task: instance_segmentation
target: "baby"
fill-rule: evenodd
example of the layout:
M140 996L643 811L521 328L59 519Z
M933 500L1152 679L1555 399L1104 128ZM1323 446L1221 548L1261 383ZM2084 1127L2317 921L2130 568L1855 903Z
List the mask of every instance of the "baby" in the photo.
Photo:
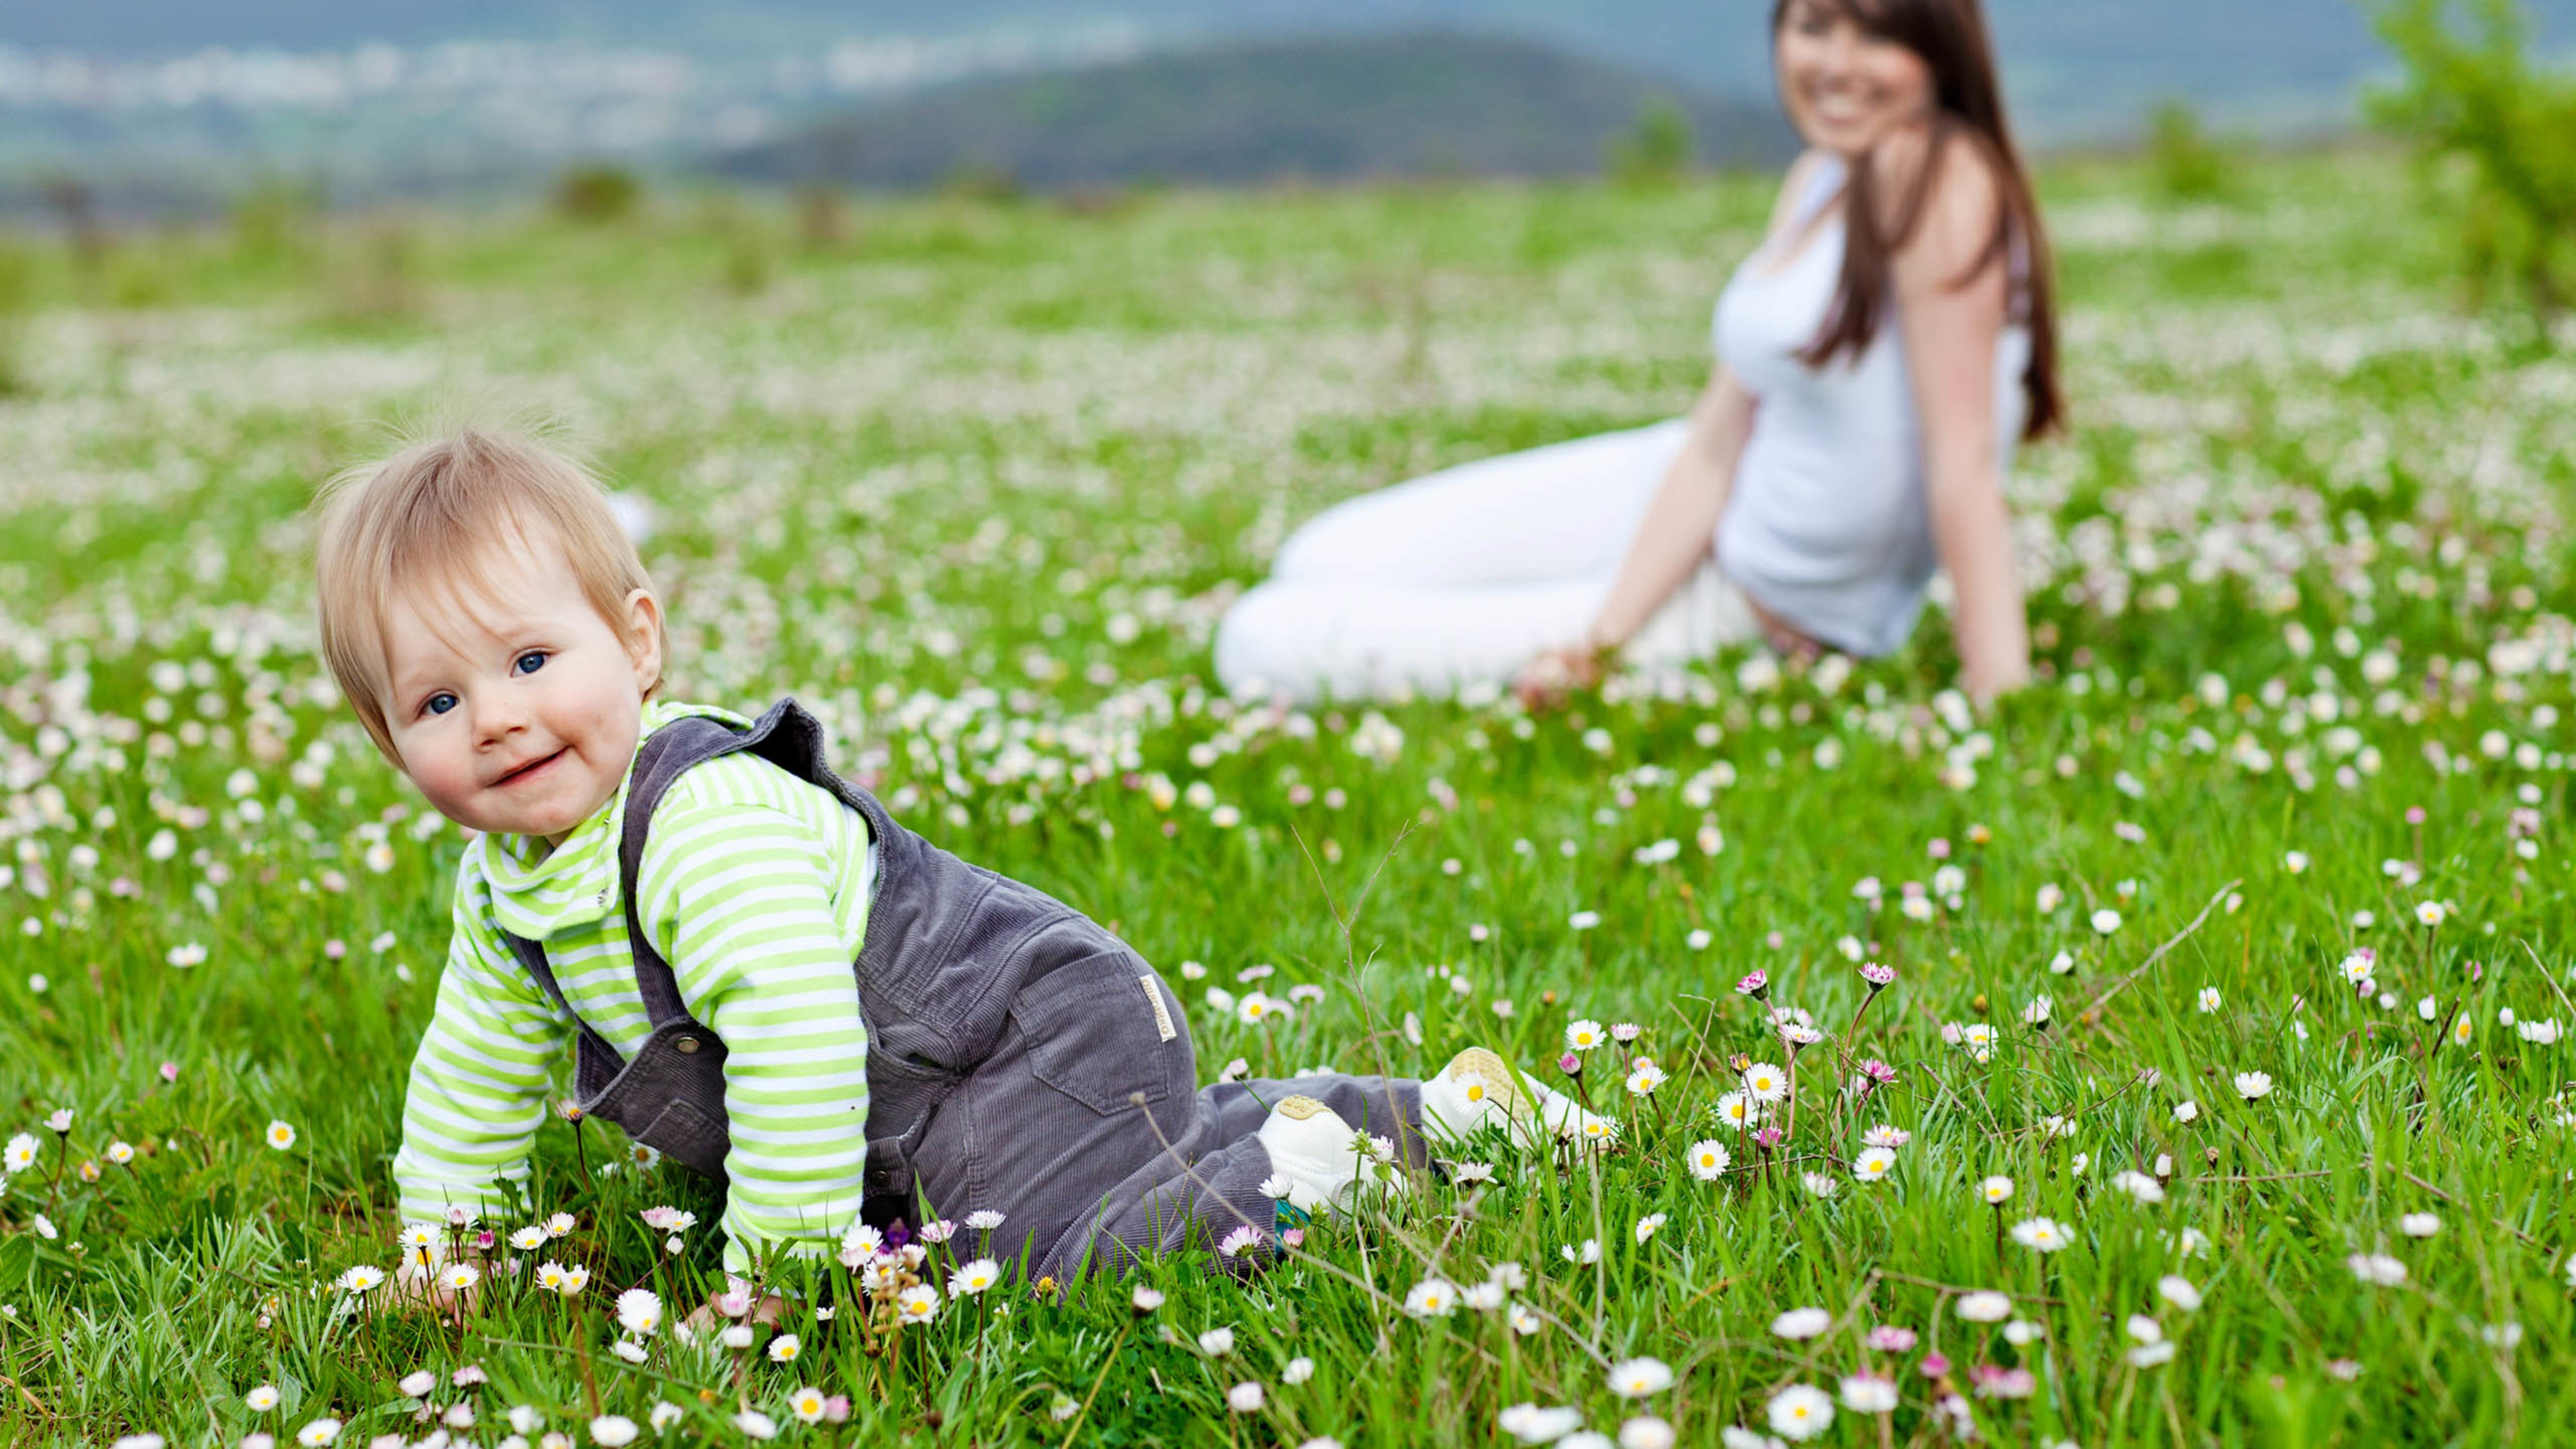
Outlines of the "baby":
M1278 1203L1326 1212L1362 1183L1428 1165L1425 1136L1459 1140L1485 1123L1570 1130L1585 1113L1476 1048L1427 1082L1335 1075L1199 1087L1181 1003L1138 953L1074 908L932 846L825 764L820 726L790 698L755 719L662 698L665 618L647 575L598 485L570 459L530 441L462 430L341 476L323 492L318 563L321 646L345 696L381 751L441 813L474 833L455 886L449 958L412 1068L394 1177L407 1219L499 1211L498 1182L523 1180L555 1064L571 1045L575 1102L676 1162L723 1180L726 1269L749 1278L776 1257L825 1254L857 1223L1000 1212L990 1251L1036 1278L1125 1266L1138 1253L1236 1237L1249 1264L1271 1254Z

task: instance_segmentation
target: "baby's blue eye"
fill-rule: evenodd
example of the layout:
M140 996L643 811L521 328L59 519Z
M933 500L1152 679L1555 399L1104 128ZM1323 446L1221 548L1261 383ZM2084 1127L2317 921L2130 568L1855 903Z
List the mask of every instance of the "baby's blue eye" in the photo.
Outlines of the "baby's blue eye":
M423 705L425 712L434 715L441 715L454 708L458 701L452 693L442 692L432 695Z
M545 651L530 651L519 656L515 663L518 672L523 674L535 672L542 668L549 656Z

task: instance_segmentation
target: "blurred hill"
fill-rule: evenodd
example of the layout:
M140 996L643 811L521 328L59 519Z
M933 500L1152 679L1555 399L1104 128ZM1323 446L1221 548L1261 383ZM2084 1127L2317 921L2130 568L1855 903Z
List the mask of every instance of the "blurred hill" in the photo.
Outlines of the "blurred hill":
M1733 165L1773 164L1794 153L1794 139L1772 106L1716 100L1630 69L1593 61L1541 44L1481 35L1424 32L1241 43L1072 70L954 84L719 157L717 170L748 181L786 182L827 179L846 184L910 189L973 171L1043 190L1152 179L1222 184L1443 174L1560 175L1592 173L1651 109L1666 107L1687 123L1698 160Z
M914 185L980 163L1043 187L1144 176L1213 181L1458 172L1555 174L1590 169L1653 93L1669 93L1686 113L1703 161L1766 156L1772 111L1765 0L738 0L444 0L399 6L384 0L85 0L79 4L0 4L0 213L43 215L68 178L103 216L130 217L222 210L251 188L283 182L337 204L529 191L576 164L602 160L669 175L715 164L731 174ZM2157 103L2180 98L2223 132L2275 138L2331 134L2352 125L2359 82L2387 65L2357 0L1988 0L2019 130L2039 148L2134 139ZM2548 48L2576 41L2576 0L2525 0Z
M428 5L377 0L261 0L256 4L171 0L89 0L0 7L0 44L107 56L176 55L204 45L299 51L354 48L376 41L411 47L465 39L662 49L711 60L810 53L839 41L906 37L1042 56L1071 38L1115 27L1147 47L1185 46L1282 33L1476 28L1544 40L1676 76L1716 95L1748 96L1767 90L1766 0L1057 0L541 0L440 0ZM2192 101L2225 123L2306 128L2349 117L2349 89L2381 56L2357 0L1986 0L2025 128L2044 140L2131 133L2148 106L2169 95ZM2553 44L2576 43L2576 0L2524 0Z

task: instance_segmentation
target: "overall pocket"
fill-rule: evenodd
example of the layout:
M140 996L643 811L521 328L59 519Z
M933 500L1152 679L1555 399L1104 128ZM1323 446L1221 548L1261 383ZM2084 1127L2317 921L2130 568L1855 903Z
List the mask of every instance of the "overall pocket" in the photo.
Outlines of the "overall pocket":
M1104 1117L1131 1110L1138 1095L1149 1105L1187 1094L1194 1067L1180 1006L1154 972L1132 952L1112 949L1070 962L1020 990L1009 1011L1023 1038L1033 1076Z
M642 1131L630 1134L633 1139L655 1148L666 1157L722 1182L726 1178L724 1164L730 1148L728 1123L712 1116L687 1100L672 1100Z

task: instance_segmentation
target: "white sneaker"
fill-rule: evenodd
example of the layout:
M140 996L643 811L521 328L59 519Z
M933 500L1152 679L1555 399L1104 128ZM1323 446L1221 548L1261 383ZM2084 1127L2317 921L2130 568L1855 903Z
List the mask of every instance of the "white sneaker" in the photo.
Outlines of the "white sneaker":
M1357 1145L1355 1130L1327 1105L1305 1096L1290 1096L1276 1103L1256 1135L1270 1157L1275 1185L1285 1185L1284 1198L1291 1206L1312 1214L1344 1203L1362 1172L1365 1157Z
M1468 1048L1457 1055L1439 1074L1421 1084L1425 1124L1457 1140L1490 1123L1501 1123L1515 1140L1531 1145L1540 1127L1557 1139L1597 1138L1617 1131L1614 1123L1525 1074L1515 1074L1497 1054L1482 1048Z
M1451 1143L1462 1142L1484 1126L1498 1125L1524 1138L1533 1116L1532 1098L1515 1084L1509 1068L1494 1051L1472 1046L1458 1053L1439 1073L1421 1082L1423 1120L1434 1136Z

